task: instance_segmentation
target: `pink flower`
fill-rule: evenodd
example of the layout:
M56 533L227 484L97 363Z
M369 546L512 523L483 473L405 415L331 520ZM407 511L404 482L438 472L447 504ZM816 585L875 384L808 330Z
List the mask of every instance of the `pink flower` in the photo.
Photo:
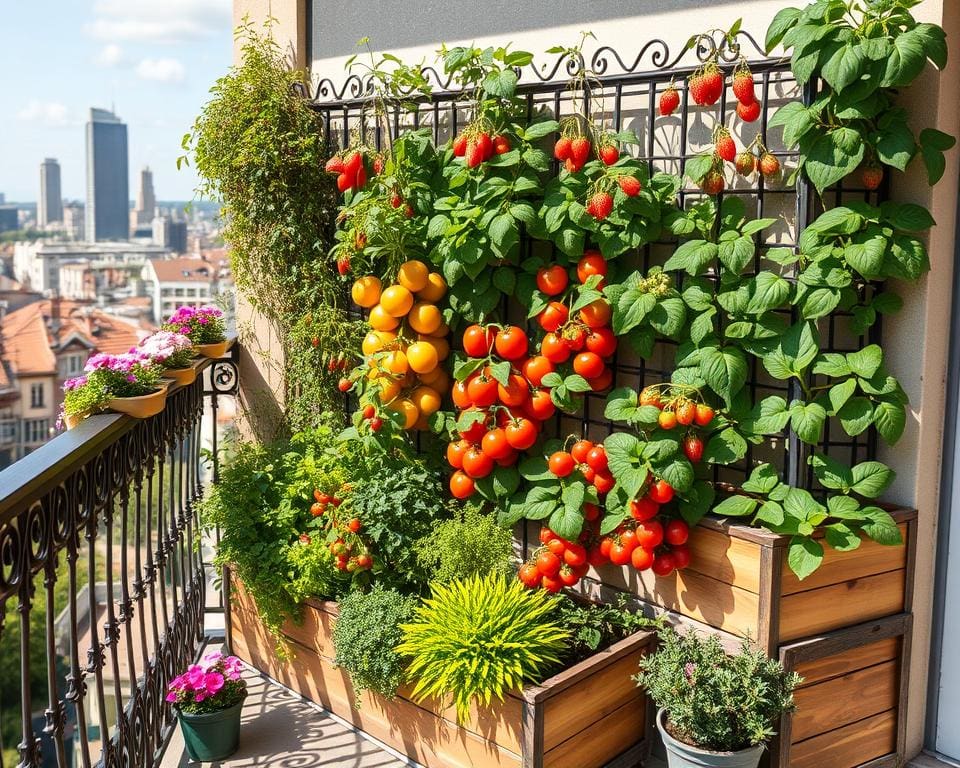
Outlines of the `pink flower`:
M215 672L212 672L205 675L205 689L210 695L214 695L222 689L225 681L223 675Z

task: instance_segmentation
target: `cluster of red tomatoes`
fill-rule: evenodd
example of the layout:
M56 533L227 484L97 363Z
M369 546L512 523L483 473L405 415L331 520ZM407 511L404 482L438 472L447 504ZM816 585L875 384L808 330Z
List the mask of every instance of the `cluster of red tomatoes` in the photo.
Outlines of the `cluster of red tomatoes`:
M556 593L567 587L572 587L586 574L590 566L586 547L581 542L572 542L562 538L548 528L543 526L540 533L540 541L543 546L537 549L532 558L522 565L518 572L518 577L523 584L531 589L542 588L549 592ZM584 507L591 507L595 510L594 517L599 520L599 508L589 504Z
M510 466L516 463L520 453L529 448L536 442L542 423L555 414L555 408L548 389L540 386L543 377L553 368L544 358L528 357L529 342L525 331L517 326L471 325L463 334L463 350L470 359L486 359L486 363L452 387L452 399L460 414L460 421L464 424L464 414L476 414L459 433L460 438L447 446L447 460L455 470L450 479L450 489L454 497L461 499L471 496L475 489L474 481L490 474L496 466ZM504 384L495 377L491 367L503 362L509 363L509 373Z
M687 459L694 463L700 462L704 449L703 441L693 427L706 427L712 422L715 414L714 409L706 403L694 401L682 388L678 393L676 384L649 385L640 392L639 401L641 405L659 408L658 425L665 430L672 430L678 427L688 427L687 433L681 441L681 447Z
M374 562L371 553L359 534L362 528L362 522L356 517L341 517L336 513L344 500L338 496L314 489L314 502L310 510L313 517L327 516L323 528L327 533L329 551L334 557L334 565L338 570L351 573L371 569ZM310 536L304 533L299 540L306 544L310 543ZM343 490L350 490L345 485Z
M364 154L361 150L355 149L336 154L327 161L325 168L327 172L337 174L337 186L339 191L344 192L351 190L360 190L366 183L368 177ZM372 161L372 171L376 174L382 173L384 166L384 161L382 155L376 155Z
M616 351L618 340L609 326L612 310L605 298L598 298L572 314L567 303L577 293L569 290L570 281L567 270L558 264L539 269L536 278L538 289L553 300L537 315L537 321L546 333L540 344L540 355L546 362L540 364L545 368L571 361L573 372L582 376L596 393L605 390L613 383L613 371L607 364ZM588 250L578 262L576 272L579 282L584 285L594 274L602 277L596 288L602 288L607 271L607 263L598 251Z
M603 495L607 493L612 489L616 482L609 470L607 457L604 446L600 444L595 444L588 440L579 440L572 445L569 452L563 450L554 452L548 459L548 467L551 473L560 478L567 477L576 469L580 471L586 481L594 486L598 494Z
M490 132L478 126L471 126L454 138L452 145L454 156L463 157L467 166L472 169L494 156L504 154L511 149L508 137L498 133L491 136Z

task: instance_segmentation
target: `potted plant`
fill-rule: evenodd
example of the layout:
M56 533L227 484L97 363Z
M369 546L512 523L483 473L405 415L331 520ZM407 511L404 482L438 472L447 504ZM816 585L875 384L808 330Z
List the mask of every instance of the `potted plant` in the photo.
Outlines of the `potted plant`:
M223 313L220 309L210 306L199 307L183 306L178 309L162 327L162 330L172 331L190 338L196 352L208 358L218 358L223 356L227 350Z
M745 640L739 653L728 656L716 635L704 637L692 632L681 634L669 628L660 633L660 646L656 652L641 659L640 672L633 679L645 688L659 709L656 722L666 750L670 768L713 766L720 768L756 768L767 740L775 735L771 725L793 706L793 690L801 679L795 674L787 674L779 662L769 658Z
M207 762L225 759L237 750L242 707L247 691L246 683L242 678L243 665L239 658L216 651L205 655L199 664L194 664L169 683L166 701L172 704L178 716L188 754L193 760Z
M85 366L86 382L80 389L95 387L104 389L109 395L104 405L112 410L138 418L146 418L163 411L167 389L162 379L162 366L151 357L140 350L119 355L98 354L91 357Z
M63 385L64 398L57 424L58 430L65 425L67 429L71 429L78 425L87 416L100 411L106 407L110 399L110 394L101 378L97 377L91 382L86 374L65 381Z
M166 330L160 330L143 340L138 348L132 349L131 352L139 351L152 357L163 369L162 377L171 379L184 386L191 384L196 379L196 369L191 365L194 354L193 343L190 338L183 334Z

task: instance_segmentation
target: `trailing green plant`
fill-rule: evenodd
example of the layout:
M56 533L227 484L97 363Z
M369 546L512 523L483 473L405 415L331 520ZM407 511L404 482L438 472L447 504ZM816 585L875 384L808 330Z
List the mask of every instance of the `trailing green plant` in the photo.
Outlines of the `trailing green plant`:
M745 640L739 653L728 656L716 635L702 637L694 632L682 634L668 628L660 632L660 646L656 652L640 659L640 671L633 679L645 688L658 707L666 711L666 729L678 740L706 750L722 752L736 751L767 742L775 733L773 727L782 713L793 708L792 692L801 680L796 674L787 674L779 662L768 657Z
M288 573L289 585L287 589L295 604L300 605L308 598L338 598L348 593L352 583L349 575L337 570L334 565L334 557L326 541L319 537L315 538L305 532L287 550Z
M353 591L339 603L339 612L333 628L332 637L336 651L335 663L349 673L359 706L360 694L365 690L371 690L387 698L393 698L404 679L405 664L395 649L404 637L400 625L411 620L418 602L416 598L378 585L368 592Z
M484 707L527 682L539 682L550 668L558 663L571 634L556 621L554 603L544 593L528 591L517 580L509 581L498 575L485 575L432 586L432 596L418 605L413 621L402 625L403 639L396 652L409 659L408 675L417 682L412 693L419 701L427 698L452 699L460 722L468 722L472 702Z
M305 358L316 362L305 377L300 365L286 366L279 372L286 385L285 408L294 413L295 429L314 424L310 420L324 411L342 408L335 386L338 374L325 371L330 361L341 356L343 340L350 338L352 322L345 313L348 304L342 282L324 257L330 246L336 211L335 189L323 169L328 153L319 116L296 91L304 82L303 73L291 69L269 26L262 34L247 19L235 32L242 45L242 60L212 86L211 97L182 143L185 154L177 164L192 162L201 179L197 195L222 201L223 238L230 243L231 268L237 286L251 306L269 321L281 343L284 362ZM306 315L312 316L311 333L291 338L291 329ZM253 331L241 328L241 337Z
M511 570L513 555L513 541L511 532L497 524L495 517L485 512L478 504L467 504L457 512L455 517L437 524L429 534L416 542L415 548L418 564L423 572L431 574L431 581L442 583L487 574L507 575Z
M882 164L903 171L918 152L922 154L931 185L939 180L945 168L944 151L954 146L955 138L926 127L916 138L908 123L908 112L895 104L896 90L910 85L920 75L929 60L938 70L947 64L947 48L944 30L937 25L917 22L909 11L919 0L817 0L803 8L785 8L776 15L766 34L766 47L768 52L780 44L791 53L791 68L800 85L820 79L825 83L822 91L808 107L798 101L785 104L770 120L769 127L782 126L787 146L800 146L799 166L820 193L864 165L864 184L875 189L882 176Z

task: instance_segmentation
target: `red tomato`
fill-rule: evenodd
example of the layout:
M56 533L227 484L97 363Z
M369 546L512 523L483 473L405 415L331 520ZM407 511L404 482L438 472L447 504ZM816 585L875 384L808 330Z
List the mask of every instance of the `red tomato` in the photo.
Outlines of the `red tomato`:
M602 358L595 353L591 352L582 352L575 357L573 364L574 371L585 378L590 379L600 375L604 369L604 364Z
M591 378L587 380L590 385L593 392L601 392L607 389L612 385L614 375L612 370L608 367L604 367L603 371L596 377Z
M531 395L529 399L524 405L524 412L530 417L539 421L545 421L554 415L556 408L551 399L549 391L541 389Z
M608 462L604 447L600 445L592 448L586 456L586 463L598 473L604 472L608 466Z
M600 298L592 302L580 310L580 318L585 325L592 329L596 329L608 325L612 314L611 308L608 302L604 299Z
M452 398L456 407L462 410L474 405L474 404L468 393L468 381L457 381L452 388Z
M447 446L446 455L449 464L455 469L462 469L463 456L472 445L467 441L462 439L456 442L452 442Z
M612 547L615 542L610 536L605 536L600 539L599 550L605 558L609 559Z
M511 448L507 454L495 460L495 463L499 466L504 467L513 466L516 462L518 458L518 452L512 448Z
M569 310L567 306L560 302L555 301L549 303L547 307L538 316L538 321L540 325L545 331L554 332L567 322L569 314Z
M558 577L563 584L568 587L574 586L579 581L579 577L569 565L565 564L561 567Z
M538 538L541 544L546 544L550 541L558 537L552 530L545 526L540 528Z
M487 407L492 405L497 401L498 393L498 382L485 370L477 376L471 378L467 386L467 393L473 404L479 407Z
M479 442L486 432L486 419L474 422L464 431L460 431L461 437L472 443ZM469 408L465 409L464 413L476 412L480 410L472 406Z
M631 552L631 563L636 570L641 571L648 569L653 565L655 558L653 550L638 546Z
M515 419L508 423L504 430L507 443L513 448L517 450L525 450L530 447L536 442L537 436L537 430L533 422L525 418Z
M493 345L496 334L493 328L488 327L484 328L478 325L471 325L464 332L462 341L464 352L471 357L483 357L490 351Z
M613 355L617 347L617 339L609 327L603 326L592 330L587 336L585 341L586 349L598 355L603 358Z
M501 330L497 335L494 344L498 355L506 360L516 360L526 355L528 348L528 339L525 331L521 328L517 326L507 326Z
M631 555L633 550L619 542L614 542L610 548L609 558L611 563L618 566L626 565L631 559Z
M714 410L710 406L700 403L702 404L697 404L696 409L695 421L698 426L706 426L714 419Z
M561 561L554 553L548 550L544 550L539 553L536 560L537 566L541 573L547 576L556 576L560 569Z
M541 581L541 585L544 590L551 593L559 593L564 586L561 580L552 576L543 575Z
M497 390L499 399L502 404L510 407L514 407L522 405L529 395L529 385L525 378L517 374L511 374L508 379L508 384L505 388L502 384L498 384Z
M563 363L569 358L571 351L561 338L553 333L548 333L541 342L540 349L543 356L553 363Z
M596 472L595 476L592 482L598 493L605 494L612 490L616 482L612 475L608 472Z
M601 512L598 506L588 502L589 503L584 503L583 507L584 519L588 522L592 522L599 519Z
M569 543L566 548L563 554L564 562L568 565L578 567L585 563L587 556L586 550L580 543Z
M519 569L518 576L519 580L527 587L533 589L540 585L542 576L537 566L533 563L526 563Z
M684 545L688 541L689 535L689 527L685 521L678 519L673 519L668 522L665 527L664 538L669 545L676 546Z
M579 440L572 445L570 452L577 464L582 464L587 462L587 457L590 451L594 448L594 444L588 440Z
M556 264L548 267L544 267L537 271L536 280L538 289L545 294L551 296L560 294L567 287L568 281L567 271L561 266Z
M636 528L637 545L653 550L663 542L664 535L663 526L658 520L650 520L637 523Z
M575 464L573 457L568 453L564 451L557 451L549 457L548 465L551 472L558 477L566 477L573 471Z
M486 477L492 471L494 464L493 459L476 446L472 446L464 455L463 460L463 470L471 477L475 479Z
M561 558L566 550L568 543L563 538L557 537L552 539L546 544L549 551Z
M607 274L607 264L601 253L595 250L587 250L579 261L577 267L577 273L578 279L581 283L585 283L590 276L597 274L604 276ZM603 287L603 280L599 285Z
M529 358L523 363L522 372L527 381L531 384L538 387L541 386L542 380L545 375L554 371L554 365L549 359L542 355L538 355Z
M670 549L674 559L674 567L678 570L685 568L689 565L691 557L689 549L686 545L675 546Z
M669 552L664 552L656 555L652 567L653 572L659 577L665 577L674 571L676 564L673 554Z
M610 561L606 555L604 555L599 546L597 547L593 547L588 550L587 559L589 565L596 567L603 565Z
M638 533L633 529L627 528L619 534L620 543L631 551L638 546L639 542Z
M512 450L507 440L503 429L497 427L487 432L483 437L481 443L481 447L484 454L495 460L504 457Z
M583 349L586 337L586 332L582 327L576 326L572 326L565 329L562 335L562 339L565 345L572 351L578 352Z
M645 497L631 502L630 507L631 516L636 520L641 521L651 520L659 513L659 505L648 498Z
M648 492L649 498L659 504L665 504L671 501L674 495L674 490L667 481L660 479L652 484Z
M451 493L456 499L463 499L467 498L473 494L475 489L474 480L461 470L457 470L453 474L450 479L449 485Z

